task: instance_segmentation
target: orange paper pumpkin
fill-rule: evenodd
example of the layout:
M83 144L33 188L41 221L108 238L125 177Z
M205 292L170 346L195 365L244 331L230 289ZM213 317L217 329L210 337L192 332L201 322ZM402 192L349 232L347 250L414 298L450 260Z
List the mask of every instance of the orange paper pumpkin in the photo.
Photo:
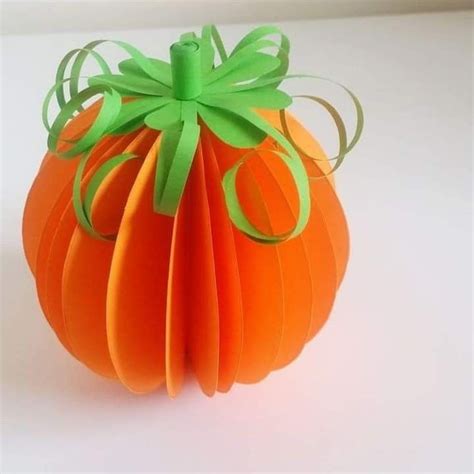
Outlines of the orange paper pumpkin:
M119 165L104 179L93 201L91 214L95 227L103 234L116 234L114 241L92 238L77 221L71 198L71 190L78 165L77 160L61 160L51 151L45 157L27 199L23 223L23 243L28 263L35 277L40 304L47 319L60 341L72 355L98 374L117 379L134 393L146 393L164 385L172 398L180 392L187 369L193 372L205 395L228 391L234 382L253 383L291 362L320 329L327 319L346 268L349 248L347 227L325 156L319 145L295 119L288 117L288 125L298 149L320 159L316 162L299 153L310 178L311 213L306 228L295 237L276 244L261 243L250 238L234 226L230 220L221 183L225 173L250 151L230 146L221 140L203 123L193 161L176 214L169 216L153 211L153 198L156 168L163 133L143 125L130 132L102 137L92 150L80 184L83 191L102 164L115 155L130 152L138 157ZM273 153L274 143L267 137L241 166L237 180L237 189L241 205L252 224L268 235L281 234L294 226L299 209L298 196L290 172ZM71 140L85 136L101 108L98 102L71 120L62 132L60 149L67 149ZM277 130L283 130L278 112L260 109L259 114Z

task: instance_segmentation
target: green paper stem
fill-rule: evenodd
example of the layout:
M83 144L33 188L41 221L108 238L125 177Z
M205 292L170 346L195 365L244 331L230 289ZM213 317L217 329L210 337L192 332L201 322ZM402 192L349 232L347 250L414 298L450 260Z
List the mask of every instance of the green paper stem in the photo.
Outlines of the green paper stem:
M193 40L183 40L172 45L170 49L171 69L172 74L173 92L175 98L182 100L190 100L194 99L200 95L202 91L201 72L201 56L199 43Z

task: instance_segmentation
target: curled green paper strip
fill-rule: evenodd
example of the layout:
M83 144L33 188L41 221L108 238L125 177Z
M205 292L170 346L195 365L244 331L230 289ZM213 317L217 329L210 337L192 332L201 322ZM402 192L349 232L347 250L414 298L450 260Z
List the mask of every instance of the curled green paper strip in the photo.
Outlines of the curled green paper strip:
M278 243L298 235L305 229L310 213L309 179L300 155L309 157L294 141L286 119L286 110L293 99L278 87L285 80L304 77L329 81L343 88L349 95L355 107L357 121L354 136L348 143L345 125L338 111L324 99L308 95L302 96L324 107L334 120L339 136L339 150L332 171L336 170L361 137L363 125L362 107L356 96L343 85L322 77L305 75L288 75L290 42L277 26L262 26L250 31L228 55L215 25L203 26L200 38L193 33L186 33L170 49L171 62L149 58L130 44L120 41L109 41L127 53L129 57L118 64L119 74L114 74L105 59L96 50L105 40L92 41L83 48L69 51L59 64L54 85L48 93L43 105L43 121L48 132L48 149L62 159L80 158L73 187L73 203L78 222L93 237L112 240L114 235L103 235L94 228L91 213L93 199L102 182L113 169L134 156L127 153L110 158L94 173L83 196L81 192L81 181L86 164L94 148L104 136L131 132L145 126L162 132L155 174L153 206L156 212L174 216L185 188L200 136L201 125L205 124L219 139L231 146L250 150L243 158L224 174L223 181L224 195L230 218L237 228L251 238L262 243ZM240 204L236 187L238 169L267 136L272 139L276 147L274 153L283 161L293 178L299 198L299 212L295 226L283 235L268 235L258 230L247 218ZM78 140L66 140L59 138L65 126L94 96L102 99L99 113L87 132ZM258 108L280 110L282 133L271 125L253 110ZM101 73L87 78L87 86L80 90L83 66L89 56L93 57ZM48 112L53 96L61 109L50 126ZM65 151L58 151L59 141L70 144Z
M84 154L80 159L78 168L75 177L73 187L73 205L77 219L81 226L92 236L99 239L108 240L115 240L116 234L105 235L96 230L92 221L92 205L96 194L102 183L111 171L126 161L138 157L131 153L124 153L113 157L109 159L99 167L91 179L86 189L84 201L82 201L81 194L81 184L84 171L91 154Z

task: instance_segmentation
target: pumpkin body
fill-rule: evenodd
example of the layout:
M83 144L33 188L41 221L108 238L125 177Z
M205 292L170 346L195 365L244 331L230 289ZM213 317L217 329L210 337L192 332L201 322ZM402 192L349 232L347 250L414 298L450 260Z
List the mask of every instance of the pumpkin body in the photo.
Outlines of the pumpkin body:
M97 228L104 233L118 232L115 242L91 238L77 223L71 200L71 188L78 162L60 159L50 153L45 157L28 197L24 213L23 240L27 260L35 277L40 304L49 323L66 349L96 373L119 380L133 392L144 393L165 385L171 397L178 394L188 367L194 374L206 395L228 391L234 382L253 383L292 361L326 321L345 270L348 256L348 233L344 216L330 179L322 176L329 169L322 150L303 127L290 118L293 137L300 147L321 158L318 162L304 160L309 175L321 177L311 181L311 216L308 224L300 236L276 245L256 243L236 229L228 217L221 182L223 173L249 151L230 147L204 128L184 193L175 218L153 212L153 189L160 132L144 128L130 134L105 138L95 147L83 180L84 187L97 168L110 157L126 151L136 153L140 159L127 161L110 174L100 189L93 205L93 218ZM239 170L238 189L240 200L250 220L260 229L270 234L284 232L294 224L298 206L294 185L284 166L269 151L273 144L267 139ZM93 106L74 119L65 131L64 138L79 136L88 128L98 109ZM281 128L277 113L264 111L263 115L274 127Z

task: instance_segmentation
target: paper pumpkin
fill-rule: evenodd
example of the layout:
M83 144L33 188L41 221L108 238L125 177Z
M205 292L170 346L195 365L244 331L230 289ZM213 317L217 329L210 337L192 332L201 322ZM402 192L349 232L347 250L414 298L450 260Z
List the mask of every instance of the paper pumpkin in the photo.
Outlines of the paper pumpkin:
M101 42L94 42L67 55L58 68L57 82L46 99L46 109L52 96L56 94L61 111L49 130L49 149L27 198L23 224L23 240L26 257L36 281L38 296L43 312L64 347L94 372L120 381L133 392L146 393L164 385L172 398L180 392L186 371L193 372L205 395L228 391L234 382L253 383L294 360L327 320L347 264L349 245L346 221L334 188L330 162L312 136L285 110L292 99L277 88L286 73L289 42L274 26L255 29L227 56L215 27L204 27L201 37L187 35L171 48L171 64L148 58L126 43L114 42L132 56L118 65L122 75L113 75L95 49ZM349 92L355 103L358 121L353 139L347 144L345 128L336 110L323 99L311 98L327 109L339 129L340 146L336 167L357 141L362 130L362 114L358 100ZM85 90L78 87L82 64L88 56L97 60L105 74L91 77ZM273 34L281 34L276 56L262 51L276 43L265 38ZM102 98L81 112L84 102L99 94ZM71 76L64 80L67 64L72 61ZM214 61L214 48L220 53L221 65ZM70 100L65 99L65 85L70 84Z

